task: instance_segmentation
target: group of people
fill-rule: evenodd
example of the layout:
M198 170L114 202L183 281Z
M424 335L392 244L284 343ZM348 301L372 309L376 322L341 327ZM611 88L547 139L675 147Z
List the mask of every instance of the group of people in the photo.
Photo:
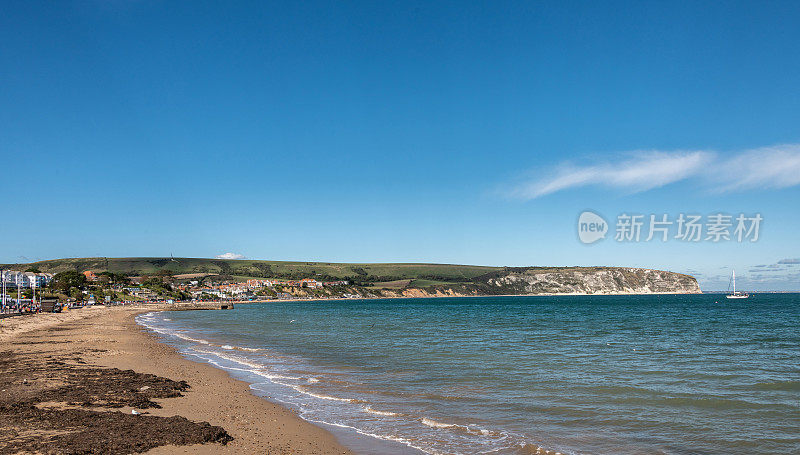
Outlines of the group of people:
M46 312L61 312L64 305L58 302L47 302L46 300L44 306L41 301L35 301L31 299L8 299L5 301L0 301L0 314L24 314Z
M37 313L41 311L41 302L34 302L29 299L23 299L17 300L13 299L9 299L4 302L0 302L0 313L4 314L25 313Z

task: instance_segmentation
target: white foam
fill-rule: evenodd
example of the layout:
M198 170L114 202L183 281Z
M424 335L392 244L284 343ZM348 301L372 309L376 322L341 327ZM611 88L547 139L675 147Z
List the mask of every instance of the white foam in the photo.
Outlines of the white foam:
M183 334L179 332L175 332L171 334L181 339L206 345L210 345L211 344L208 340L194 338Z
M291 376L280 375L269 372L264 365L253 362L237 357L217 352L204 350L196 350L194 352L206 354L231 362L248 367L244 369L221 365L206 357L198 356L222 369L241 371L252 373L270 380L276 379L291 380L299 380L302 378ZM271 381L279 384L291 387L291 385L279 383L275 381Z
M290 386L300 393L311 396L315 398L334 401L345 402L352 402L354 400L337 397L326 395L319 394L310 392L299 386Z
M428 417L423 417L420 421L424 424L431 427L440 428L451 428L457 426L454 424L449 424L436 421L432 419L426 418Z
M496 432L471 425L463 425L439 422L424 416L420 420L423 424L434 428L449 429L453 429L473 435L486 436L499 437L504 436L502 433Z
M339 423L336 423L304 417L305 420L314 423L334 426L336 427L349 429L354 431L359 434L372 437L378 439L397 442L430 455L446 455L443 453L434 451L415 445L408 439L392 435L384 435L368 432L359 428L352 426Z
M316 383L320 382L319 381L317 378L311 377L309 378L308 378L307 382L311 384Z
M369 406L366 406L362 408L364 412L366 412L372 414L383 416L397 416L398 414L399 413L392 412L375 410Z

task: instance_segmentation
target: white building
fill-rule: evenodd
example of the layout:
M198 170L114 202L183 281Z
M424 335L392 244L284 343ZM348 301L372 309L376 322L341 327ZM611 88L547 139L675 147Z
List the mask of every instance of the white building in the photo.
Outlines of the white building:
M31 288L35 287L40 288L44 287L52 281L54 275L46 273L21 272L17 271L2 271L0 274L0 280L4 281L7 287Z

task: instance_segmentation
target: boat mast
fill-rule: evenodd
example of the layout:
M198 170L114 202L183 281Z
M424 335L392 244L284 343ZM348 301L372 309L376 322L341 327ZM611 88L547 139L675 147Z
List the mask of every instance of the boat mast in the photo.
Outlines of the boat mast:
M733 270L732 281L733 279L733 292L734 296L736 294L735 283L735 270Z

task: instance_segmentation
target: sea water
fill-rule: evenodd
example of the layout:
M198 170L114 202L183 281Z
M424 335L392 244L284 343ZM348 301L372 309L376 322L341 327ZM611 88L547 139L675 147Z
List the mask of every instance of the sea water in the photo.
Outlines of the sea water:
M192 360L211 363L252 384L253 392L296 410L304 419L358 436L363 443L356 451L382 453L397 449L434 454L535 454L539 448L566 454L755 454L800 453L800 294L757 294L746 300L729 301L722 295L503 297L287 302L239 305L232 311L199 311L148 313L137 319ZM362 440L392 441L393 446L364 445Z

